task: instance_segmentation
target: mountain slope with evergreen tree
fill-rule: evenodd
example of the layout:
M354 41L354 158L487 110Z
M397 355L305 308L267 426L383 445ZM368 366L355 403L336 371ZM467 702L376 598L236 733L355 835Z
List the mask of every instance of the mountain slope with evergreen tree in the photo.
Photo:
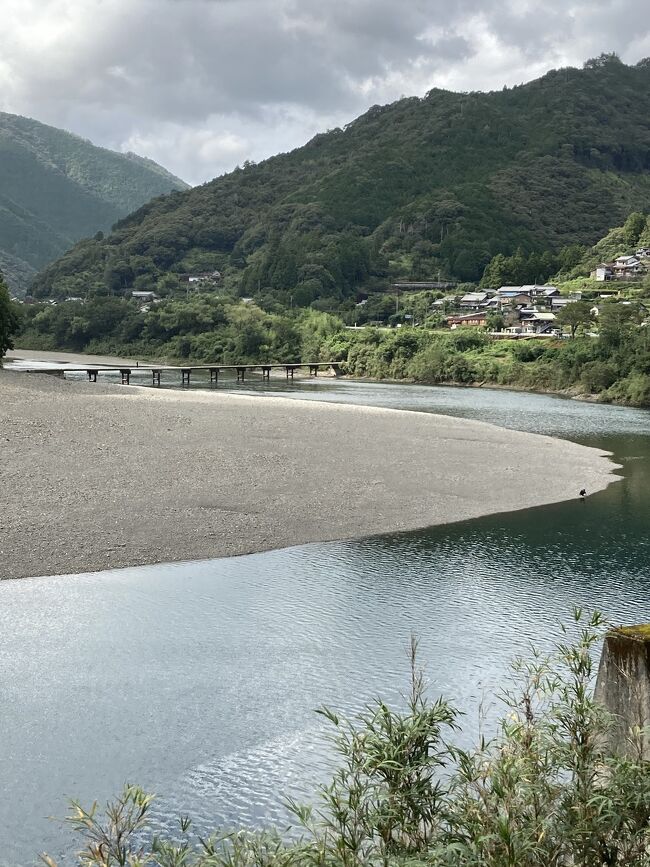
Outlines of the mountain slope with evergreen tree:
M153 198L174 190L185 190L189 186L152 161L132 154L121 154L95 146L82 138L27 118L0 112L0 267L14 288L25 288L38 269L60 256L81 238L109 229L119 219Z
M650 60L629 67L613 55L605 55L578 68L555 70L525 85L490 93L454 93L435 89L423 98L410 98L372 109L345 127L315 137L306 146L255 165L249 164L200 187L150 203L121 221L107 238L82 242L39 275L34 288L40 297L129 292L131 288L169 290L179 272L220 269L226 289L254 297L261 302L332 309L361 289L381 288L396 278L477 280L495 254L559 249L573 244L590 244L633 210L647 210L650 199Z

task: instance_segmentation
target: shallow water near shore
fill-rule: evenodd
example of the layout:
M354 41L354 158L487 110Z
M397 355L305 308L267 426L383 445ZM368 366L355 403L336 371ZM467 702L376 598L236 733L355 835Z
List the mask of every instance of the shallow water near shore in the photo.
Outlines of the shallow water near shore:
M320 378L315 381L230 384L232 390L444 413L562 437L612 451L626 478L582 503L577 497L565 503L416 532L343 543L318 544L237 558L141 568L84 576L31 579L0 584L0 695L2 702L0 833L0 865L28 865L44 849L63 859L73 846L68 832L44 817L65 814L66 796L104 800L129 779L159 793L158 822L166 826L180 812L193 814L200 832L225 823L263 824L286 819L279 800L284 792L308 797L331 761L322 743L322 724L312 710L324 703L352 712L377 695L398 703L407 683L406 647L411 631L418 634L432 694L446 694L466 712L462 741L468 746L482 727L488 730L498 709L492 695L503 684L508 660L531 643L547 646L574 605L599 608L616 623L650 620L650 412L510 392L354 383ZM391 455L387 461L417 461L417 455Z

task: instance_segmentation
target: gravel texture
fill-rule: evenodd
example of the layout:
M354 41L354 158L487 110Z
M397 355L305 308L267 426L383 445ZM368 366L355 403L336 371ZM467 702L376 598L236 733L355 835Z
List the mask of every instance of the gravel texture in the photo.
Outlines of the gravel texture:
M68 381L53 376L0 371L0 578L76 573L152 563L227 556L315 541L352 538L449 522L574 498L582 487L593 493L617 479L606 452L547 437L507 430L484 423L421 413L209 392L186 392Z

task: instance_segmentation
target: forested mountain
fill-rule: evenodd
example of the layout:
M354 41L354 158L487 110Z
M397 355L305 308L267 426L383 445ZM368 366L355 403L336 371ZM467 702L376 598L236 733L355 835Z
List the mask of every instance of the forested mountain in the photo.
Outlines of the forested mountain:
M219 268L227 288L259 300L332 309L359 289L385 286L392 278L448 278L463 281L479 279L487 262L499 252L554 250L576 243L590 244L632 210L646 210L650 199L650 59L630 67L608 54L579 68L555 70L528 84L492 93L455 93L435 89L423 98L408 98L384 107L377 106L345 127L318 136L295 151L240 168L198 188L151 202L120 222L108 238L83 242L37 277L36 295L79 295L174 287L168 273Z
M175 189L187 189L187 185L154 162L132 154L121 154L97 147L82 138L24 117L0 112L0 268L14 288L25 288L38 269L61 255L81 238L109 229L120 218L157 196Z

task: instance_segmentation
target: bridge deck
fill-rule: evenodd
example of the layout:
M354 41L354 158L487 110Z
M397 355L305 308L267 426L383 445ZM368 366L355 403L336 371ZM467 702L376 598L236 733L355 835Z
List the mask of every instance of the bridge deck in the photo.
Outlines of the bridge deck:
M338 362L283 362L227 365L218 363L182 365L142 364L138 362L134 365L91 364L86 365L46 363L40 362L33 366L21 365L21 369L27 372L63 373L86 373L90 381L96 382L99 373L117 372L121 375L122 384L129 384L131 375L140 371L152 373L152 385L161 385L161 372L180 371L182 386L189 386L191 373L195 371L209 371L211 384L216 384L220 373L226 371L236 371L238 381L244 381L246 372L258 370L262 372L262 377L268 380L272 370L285 370L287 378L293 379L295 371L301 368L308 368L310 375L316 376L320 368L332 368L337 375L340 371Z
M264 369L309 368L337 367L340 362L290 362L274 363L236 364L228 365L219 363L205 364L172 365L156 364L129 364L113 365L96 363L83 365L75 364L41 362L31 368L28 363L21 363L21 370L28 372L37 372L41 371L52 372L85 372L89 370L108 371L119 371L128 369L132 371L142 370L147 371L158 370L162 371L203 370L212 370L216 369L220 371L245 369L250 370Z

